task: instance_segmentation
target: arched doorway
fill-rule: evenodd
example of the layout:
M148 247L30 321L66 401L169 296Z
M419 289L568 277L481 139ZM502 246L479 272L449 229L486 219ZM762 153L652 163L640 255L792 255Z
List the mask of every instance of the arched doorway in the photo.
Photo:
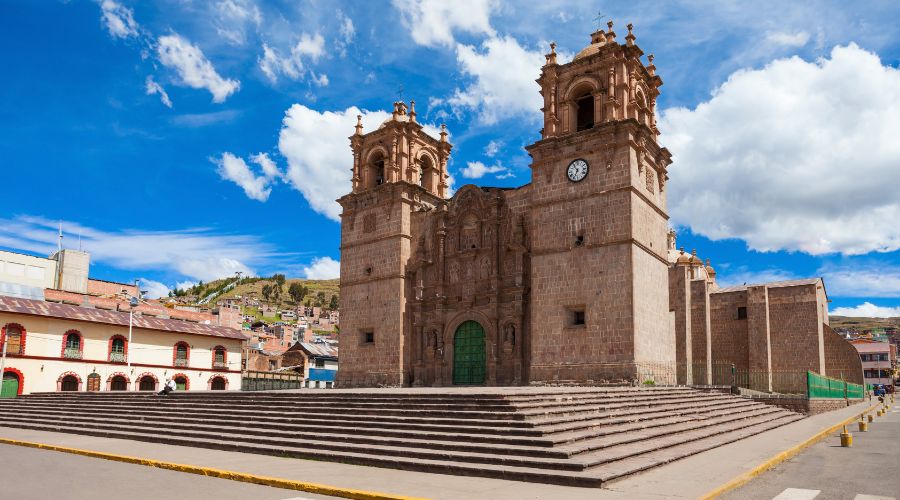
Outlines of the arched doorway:
M184 391L189 388L189 384L188 380L186 376L182 374L176 374L173 378L176 384L176 391Z
M66 375L62 378L61 385L61 391L67 392L79 390L79 382L76 376L72 375Z
M139 391L156 391L156 380L152 376L146 375L139 380Z
M110 391L127 391L128 381L123 375L116 375L112 377L110 384Z
M453 385L484 385L486 360L485 351L485 333L483 328L478 322L469 320L462 323L456 330L454 337L454 347L453 356L454 360L453 371Z
M211 381L211 385L210 386L211 390L226 390L226 382L224 378L219 376L215 376Z
M20 392L21 381L18 373L7 371L3 374L2 383L2 388L0 388L0 398L15 398Z
M87 376L87 385L86 390L90 392L100 391L101 377L98 373L94 372Z

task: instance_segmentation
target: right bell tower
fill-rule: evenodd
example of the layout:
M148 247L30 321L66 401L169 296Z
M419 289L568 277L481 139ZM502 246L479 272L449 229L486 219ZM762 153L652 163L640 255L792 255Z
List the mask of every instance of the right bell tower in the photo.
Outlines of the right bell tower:
M666 196L667 169L672 160L669 151L659 146L655 110L662 80L656 73L652 54L645 65L630 24L624 43L619 43L611 21L602 29L592 33L590 43L568 63L559 64L553 43L538 81L543 99L541 139L527 148L532 160L530 216L532 296L531 319L531 382L625 380L675 382L675 336L670 324L666 238L668 223Z

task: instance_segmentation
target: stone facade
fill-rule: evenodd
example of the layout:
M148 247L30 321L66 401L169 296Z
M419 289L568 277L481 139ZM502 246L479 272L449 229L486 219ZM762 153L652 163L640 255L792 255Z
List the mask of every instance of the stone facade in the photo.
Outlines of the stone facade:
M537 82L544 100L541 139L526 148L532 159L531 182L516 189L464 186L448 199L446 164L452 148L442 127L439 138L429 136L416 120L414 103L396 102L391 117L376 130L363 134L361 121L350 139L354 159L351 192L342 198L341 293L341 366L337 380L340 387L558 384L588 384L615 381L731 385L732 380L717 380L717 366L727 363L745 372L764 373L747 383L753 390L794 392L794 382L772 374L780 369L808 369L824 374L843 369L844 355L831 355L825 340L827 301L821 280L719 289L713 268L694 255L676 251L674 233L668 231L667 183L671 154L657 143L655 108L661 82L650 55L645 65L629 24L625 43L618 43L611 24L591 35L591 43L568 63L558 64L553 43Z
M592 34L591 43L568 64L558 65L553 45L538 80L545 103L542 139L527 148L532 158L532 182L516 189L464 186L446 200L446 164L451 148L443 131L440 138L430 138L416 121L414 107L395 102L393 115L377 130L363 135L361 123L351 140L354 157L352 193L343 197L341 275L342 319L342 366L337 380L341 386L405 385L438 386L465 383L493 385L639 379L652 366L657 377L661 365L672 371L676 346L667 311L665 238L667 226L666 183L670 154L656 143L655 101L661 81L652 63L645 65L631 31L621 45L611 27ZM473 328L480 344L465 352L466 360L482 359L469 378L461 379L457 348L460 328ZM574 159L588 163L587 175L574 181L567 174Z

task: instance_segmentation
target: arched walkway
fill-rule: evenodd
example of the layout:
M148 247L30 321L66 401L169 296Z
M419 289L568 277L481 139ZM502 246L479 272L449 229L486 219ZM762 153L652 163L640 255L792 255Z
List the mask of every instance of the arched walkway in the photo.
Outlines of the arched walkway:
M138 377L136 381L136 385L135 389L139 391L155 391L157 388L158 381L156 377L151 373L144 373Z
M73 372L66 372L57 379L57 391L70 392L79 391L82 382L79 376Z
M228 385L228 381L226 377L220 376L212 376L209 381L209 390L226 390Z
M485 334L484 328L476 321L468 320L458 326L454 335L453 346L453 385L480 385L485 383L486 363Z
M130 381L128 377L124 373L118 372L108 377L107 382L107 391L127 391Z

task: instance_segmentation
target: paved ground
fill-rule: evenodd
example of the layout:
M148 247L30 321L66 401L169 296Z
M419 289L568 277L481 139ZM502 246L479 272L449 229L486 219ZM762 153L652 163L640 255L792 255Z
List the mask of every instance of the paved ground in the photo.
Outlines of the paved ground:
M602 489L578 488L484 478L425 473L222 451L59 433L0 427L0 437L214 468L349 488L436 499L462 499L519 500L563 499L570 500L697 498L824 429L864 410L869 404L864 404L804 419L760 435L705 452L613 483ZM83 488L91 500L110 498L109 492L120 484L91 479L115 475L103 472L106 464L116 467L144 467L73 456L58 452L15 447L11 452L4 446L0 451L0 464L18 463L18 454L47 454L39 471L55 471L49 477L60 476L55 467L57 463L70 464L70 457L92 466L71 466L68 477L82 477L72 482L55 482L36 473L24 481L16 471L17 483ZM251 488L264 493L222 498L316 498L304 493L285 490L268 497L272 489L181 473L144 468L150 470L134 473L145 478L139 491L146 495L133 498L218 498L211 490L203 490L204 497L172 496L150 489L151 484L165 484L168 480L154 474L183 474L183 480L198 488L186 487L185 491L196 492L202 483L227 483L221 491L236 491L240 488ZM10 476L0 475L0 485L8 485ZM72 498L68 496L46 495L42 498ZM84 474L87 470L98 471L89 477ZM123 494L114 497L129 498Z
M842 448L837 433L760 476L741 488L723 496L722 499L737 499L820 500L843 499L867 500L900 498L900 405L894 407L884 417L876 417L866 433L858 433L856 424L847 427L853 435L854 440L852 448Z
M42 499L91 500L120 499L141 500L175 499L186 500L231 500L256 499L260 500L303 499L313 500L331 498L301 492L256 485L155 468L32 448L0 444L0 497L5 499L34 500Z

